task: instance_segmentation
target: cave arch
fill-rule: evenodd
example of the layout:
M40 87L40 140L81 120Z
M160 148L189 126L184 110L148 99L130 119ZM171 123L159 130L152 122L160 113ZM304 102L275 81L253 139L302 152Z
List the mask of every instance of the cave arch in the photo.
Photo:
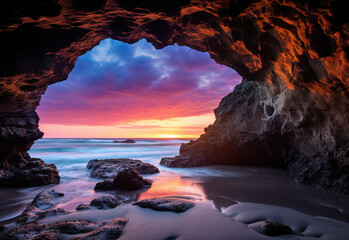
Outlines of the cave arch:
M343 192L349 192L349 161L346 153L348 148L349 96L348 45L348 18L344 12L344 3L338 0L308 1L286 0L258 0L254 1L232 0L209 1L189 0L174 1L100 0L86 3L79 0L61 0L39 1L31 4L18 0L5 4L1 11L0 34L2 41L0 73L0 128L0 152L2 169L7 169L16 162L28 167L30 158L26 153L35 140L43 137L37 125L39 120L35 110L48 85L66 79L78 56L91 49L103 39L110 38L130 43L144 38L158 48L172 44L185 45L197 50L209 52L211 57L219 63L234 68L245 80L236 91L223 99L220 105L215 111L217 120L198 141L183 145L179 156L168 165L195 161L197 165L219 163L236 163L255 157L244 153L253 151L255 146L259 146L266 159L281 160L293 178L300 181ZM262 115L264 105L270 105L275 110L271 117ZM217 162L212 161L221 148L224 152ZM236 152L242 156L235 160L229 161Z

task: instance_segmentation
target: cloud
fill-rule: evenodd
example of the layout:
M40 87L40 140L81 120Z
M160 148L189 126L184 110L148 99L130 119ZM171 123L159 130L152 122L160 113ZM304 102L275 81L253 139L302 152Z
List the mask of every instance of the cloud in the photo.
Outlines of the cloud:
M70 125L79 125L96 126L122 124L133 121L148 120L157 120L182 117L196 116L211 113L217 106L221 98L233 90L234 86L241 81L241 77L233 70L225 66L220 65L210 58L208 53L198 52L187 47L169 46L158 51L149 43L143 40L131 45L109 39L106 39L93 49L78 59L75 67L66 81L51 85L43 97L38 110L42 123Z

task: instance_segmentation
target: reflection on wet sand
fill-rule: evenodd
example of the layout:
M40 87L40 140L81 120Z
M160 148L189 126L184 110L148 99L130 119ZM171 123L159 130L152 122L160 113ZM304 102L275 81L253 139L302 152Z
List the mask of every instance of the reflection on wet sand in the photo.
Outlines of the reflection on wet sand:
M271 204L293 208L305 213L316 216L321 216L333 218L349 222L349 196L315 188L315 187L294 182L288 177L285 171L279 169L252 167L224 166L215 166L211 167L206 167L216 171L222 171L222 177L215 176L199 177L198 186L201 186L206 198L212 201L217 209L220 210L233 204L243 202L247 202ZM246 173L232 177L226 176L225 172L235 172Z
M196 180L189 178L184 178L179 175L175 174L170 174L166 177L160 176L153 178L154 181L150 189L140 194L139 200L150 198L162 197L167 196L187 196L196 199L203 199L204 194L201 188L197 184L198 180Z

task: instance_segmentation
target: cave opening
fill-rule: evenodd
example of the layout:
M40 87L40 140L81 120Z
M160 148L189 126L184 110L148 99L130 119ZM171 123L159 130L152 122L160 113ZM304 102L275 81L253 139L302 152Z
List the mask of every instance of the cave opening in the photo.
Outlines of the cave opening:
M197 138L202 133L204 128L215 121L213 111L218 106L220 99L232 91L236 85L241 82L241 77L231 68L218 64L210 58L208 53L199 52L187 47L181 47L176 44L162 49L156 49L149 43L143 40L130 44L110 39L105 39L90 51L78 58L74 68L66 80L50 86L42 97L40 105L37 109L40 120L39 127L45 133L45 137L112 138Z

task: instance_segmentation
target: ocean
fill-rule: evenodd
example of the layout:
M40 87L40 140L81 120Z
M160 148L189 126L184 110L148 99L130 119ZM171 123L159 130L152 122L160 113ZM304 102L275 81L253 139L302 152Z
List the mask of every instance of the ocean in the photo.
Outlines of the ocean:
M128 204L141 199L165 196L186 196L206 203L214 209L221 211L233 204L244 202L271 204L293 208L311 215L329 217L349 222L349 196L318 189L312 186L296 183L288 177L286 171L279 169L244 166L211 166L192 168L167 168L159 164L162 157L178 155L181 144L189 141L189 139L135 139L136 143L129 144L123 143L113 143L114 139L71 139L46 138L36 141L29 152L31 157L40 158L46 162L56 164L61 178L61 184L27 188L18 188L14 189L0 188L0 222L18 216L40 191L53 189L66 195L59 200L58 207L68 210L74 210L76 206L82 203L88 204L92 199L102 195L111 195L124 204ZM95 192L94 187L96 183L103 180L91 178L90 173L86 166L89 160L96 159L107 159L110 158L125 158L138 159L156 166L161 170L159 174L142 175L153 180L151 188L137 194L124 192Z

